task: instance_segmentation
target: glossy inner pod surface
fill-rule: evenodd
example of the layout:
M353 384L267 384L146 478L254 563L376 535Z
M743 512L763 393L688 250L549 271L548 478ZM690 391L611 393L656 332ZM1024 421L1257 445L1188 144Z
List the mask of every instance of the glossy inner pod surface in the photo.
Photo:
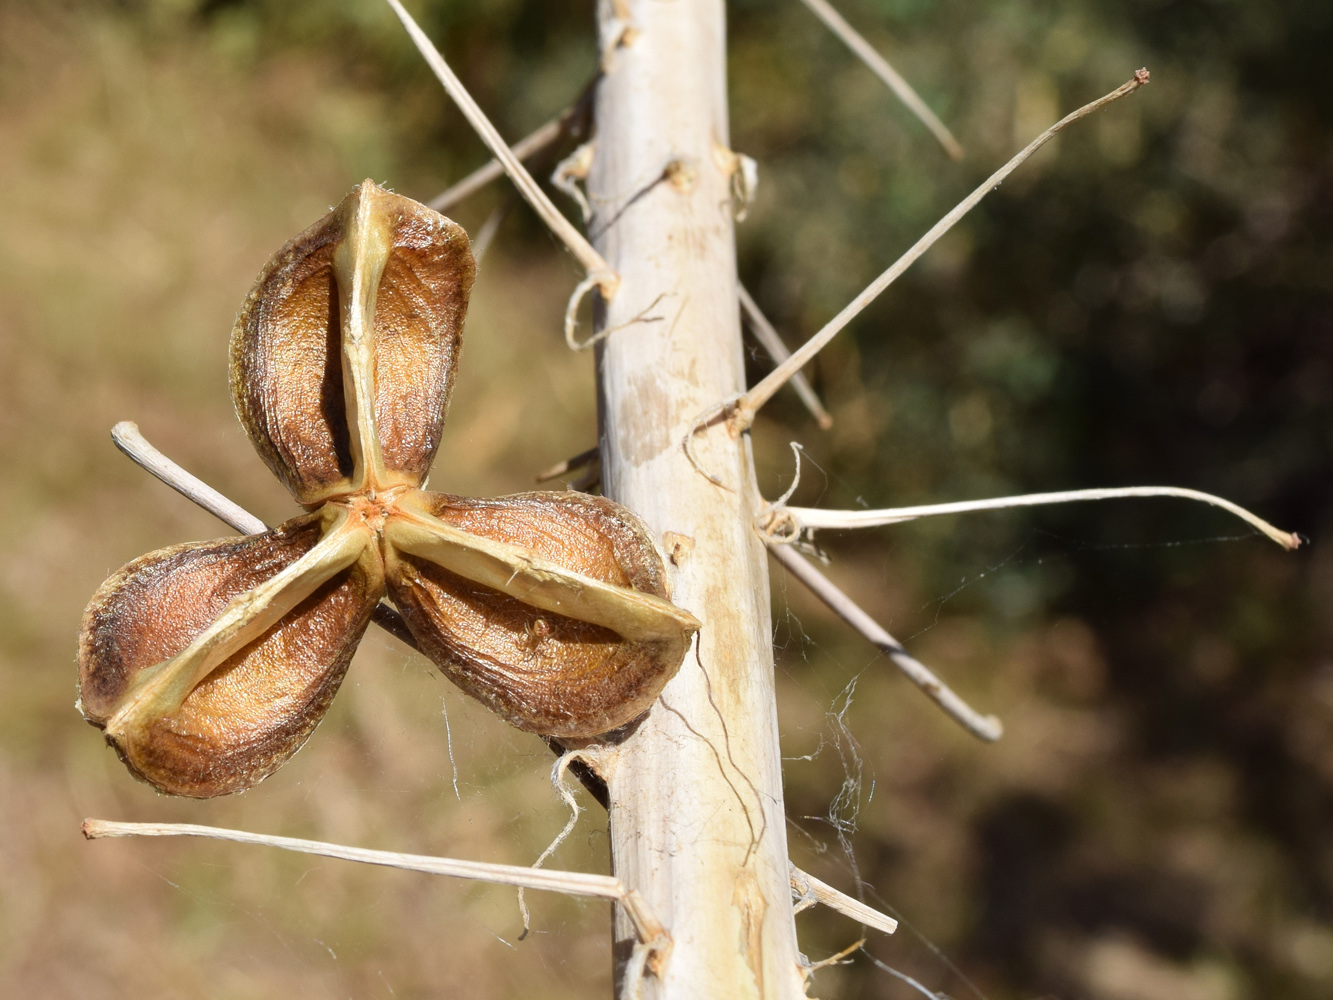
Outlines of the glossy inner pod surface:
M85 613L79 648L81 708L136 774L168 793L206 797L245 789L272 773L301 746L328 707L378 600L387 593L400 608L420 647L453 681L519 728L549 736L587 737L619 727L645 711L681 663L698 621L669 602L665 568L648 532L631 512L604 498L574 493L530 493L482 501L421 490L439 441L458 356L474 264L465 232L437 213L366 181L269 261L241 310L231 340L231 386L239 417L262 459L309 512L261 534L162 549L129 563L100 587Z

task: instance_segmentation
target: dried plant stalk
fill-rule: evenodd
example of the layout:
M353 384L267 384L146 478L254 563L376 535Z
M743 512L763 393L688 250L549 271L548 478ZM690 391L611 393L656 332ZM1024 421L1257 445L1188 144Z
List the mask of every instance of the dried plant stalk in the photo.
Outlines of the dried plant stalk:
M762 544L751 526L757 499L746 441L715 434L702 447L728 488L719 489L695 473L678 444L702 406L745 388L728 175L713 150L727 142L723 3L719 0L631 0L623 5L634 30L625 41L625 22L608 3L600 5L602 51L613 51L595 103L597 149L588 180L598 246L623 279L620 292L597 316L600 331L611 331L599 345L603 484L608 495L637 511L664 546L674 565L673 600L703 621L697 647L639 728L622 741L606 767L614 872L663 918L674 942L670 961L658 979L644 981L645 995L661 998L803 998L792 912L774 692L767 568ZM633 322L658 297L663 322ZM617 919L617 938L627 941L633 929L622 913Z
M782 365L790 356L790 351L772 324L743 285L737 285L741 309L756 339L776 365ZM796 372L791 379L791 384L820 428L826 430L832 426L833 418L827 411L804 373Z
M816 596L845 621L886 654L894 664L946 713L975 736L990 743L997 740L1003 735L1003 724L993 715L982 715L970 706L924 664L909 655L900 643L862 609L790 546L774 543L770 545L770 553Z
M593 88L596 82L595 78L585 89L574 104L511 146L512 155L520 161L533 157L554 145L567 135L581 135L586 129ZM433 210L445 213L455 205L467 199L484 187L504 174L506 166L496 159L492 159L426 203Z

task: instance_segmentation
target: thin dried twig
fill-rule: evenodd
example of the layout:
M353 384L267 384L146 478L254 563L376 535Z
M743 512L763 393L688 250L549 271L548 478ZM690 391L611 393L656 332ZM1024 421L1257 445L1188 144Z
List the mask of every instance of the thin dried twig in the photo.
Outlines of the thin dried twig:
M629 319L614 326L605 327L580 342L576 336L578 307L584 294L593 287L594 277L588 276L575 290L568 303L565 320L565 335L568 348L577 352L589 349L613 334L640 323L653 323L665 321L666 317L660 315L652 316L648 315L663 299L673 295L668 292L661 293L638 313Z
M504 174L505 168L498 160L492 159L426 203L433 210L444 213L450 208L470 197L478 191ZM562 115L547 122L512 146L511 151L518 160L525 160L558 141L564 132Z
M600 454L599 446L594 447L562 461L534 476L534 481L539 483L555 479L566 474L571 471L583 468L599 460Z
M863 949L866 942L866 938L862 938L836 953L824 959L802 968L803 975L807 979L817 971L832 965L850 963L845 961L850 954Z
M511 205L512 197L498 204L487 217L471 242L474 261L479 268L482 260L493 241Z
M817 902L838 911L864 925L891 935L897 930L898 921L819 880L789 863L790 880L793 893L800 899L812 898Z
M760 309L746 288L738 283L738 296L742 310L756 339L768 354L775 365L780 365L789 358L791 353L774 327ZM797 372L791 379L792 386L821 429L827 430L832 426L833 420L803 372Z
M908 654L901 644L888 633L851 599L790 546L767 537L769 553L832 610L888 656L893 663L947 714L974 735L983 740L993 742L1003 735L1002 721L992 715L983 716L970 706L927 667Z
M448 65L438 50L398 0L387 0L428 65L477 133L503 167L520 192L551 230L575 256L598 286L604 298L611 299L618 287L619 277L602 256L572 224L558 210L517 158Z
M863 945L862 952L878 969L891 975L907 985L928 1000L952 1000L947 994L930 989L916 979L889 965L868 952ZM984 995L974 990L975 994L984 1000ZM952 963L945 963L952 969Z
M854 29L826 0L801 0L805 5L876 74L931 132L952 159L961 160L965 152L953 135L908 83L861 34Z
M538 154L568 135L579 135L585 131L595 82L600 75L588 85L575 103L513 145L511 151L515 158L522 161ZM492 159L426 203L431 209L442 213L464 200L504 174L506 168L496 159Z
M823 328L793 353L791 357L737 400L715 405L705 412L691 433L697 432L704 418L714 416L721 406L728 411L728 424L733 433L740 433L752 425L755 414L781 386L814 357L839 332L896 280L905 270L1020 165L1058 133L1076 121L1135 91L1148 82L1150 73L1142 68L1121 87L1071 113L1042 133L945 216Z
M668 935L637 892L627 889L620 880L612 876L524 867L384 851L193 824L117 822L89 818L83 822L82 831L87 839L134 837L195 836L278 848L291 851L399 869L580 896L610 899L622 904L633 922L640 941L649 944L666 940Z
M772 537L791 539L818 529L833 530L856 529L901 523L923 517L1030 506L1134 497L1176 497L1200 501L1223 509L1236 516L1288 550L1294 550L1303 543L1300 535L1278 529L1253 513L1223 498L1188 488L1150 486L1049 492L991 499L873 510L827 510L776 505L761 518L761 527Z
M112 438L118 449L133 461L180 494L244 534L255 534L266 531L268 527L263 521L178 465L150 444L133 421L121 421L112 429ZM382 602L373 610L372 621L415 650L419 647L401 616Z
M597 286L598 280L596 275L590 273L577 284L567 303L563 326L566 342L570 349L576 351L587 349L609 334L609 330L604 330L583 342L579 342L576 337L578 309L587 293Z
M254 534L266 531L269 527L262 520L249 512L179 466L149 443L133 421L121 421L112 428L111 435L117 448L134 462L179 493L243 534Z

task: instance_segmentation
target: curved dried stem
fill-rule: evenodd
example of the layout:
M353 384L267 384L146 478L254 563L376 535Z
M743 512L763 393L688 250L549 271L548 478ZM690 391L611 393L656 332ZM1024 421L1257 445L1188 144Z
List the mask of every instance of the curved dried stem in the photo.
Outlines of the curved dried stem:
M564 320L564 333L567 345L572 350L577 352L587 349L608 335L610 331L602 331L582 342L577 340L576 335L578 310L584 298L592 288L598 285L598 278L590 273L576 285L568 300Z
M523 196L552 231L575 256L598 285L604 297L611 299L619 286L619 278L607 262L558 210L521 163L448 65L438 50L398 0L387 0L432 71L482 140L490 149Z
M981 500L873 510L827 510L776 505L761 518L761 526L771 536L791 538L819 529L832 530L856 529L901 523L924 517L1021 507L1124 498L1173 497L1195 500L1223 509L1239 518L1290 552L1302 544L1301 535L1281 530L1244 508L1221 497L1188 488L1160 486L1146 486L1050 492Z
M1076 121L1135 91L1149 81L1148 70L1142 69L1121 87L1071 113L1043 132L1007 163L989 177L933 227L823 328L792 354L790 358L752 388L736 403L728 423L733 432L746 429L752 424L755 413L789 380L922 255L1011 173L1058 133Z
M910 85L864 37L858 32L825 0L800 0L874 72L930 131L953 160L961 160L964 154L963 148L947 128Z
M685 455L694 470L714 485L729 492L736 492L720 479L705 468L695 450L695 438L703 432L719 423L727 423L730 429L729 417L735 413L743 396L737 395L712 405L698 414L684 438L682 444Z
M585 226L592 216L592 208L583 190L578 184L586 182L595 154L595 142L589 141L582 144L556 165L549 178L551 184L566 195L578 205Z
M578 341L575 336L577 311L583 297L596 281L590 276L578 285L574 291L567 305L565 320L565 334L567 345L576 352L586 350L616 333L641 323L663 322L665 317L648 315L662 300L674 294L669 292L660 293L643 309L629 319L613 326L607 326L582 341Z
M590 761L580 749L563 751L553 765L550 777L553 787L571 813L565 825L552 841L541 853L531 867L535 869L540 868L544 863L568 838L575 828L580 817L582 810L565 782L566 773L570 765L576 760L583 760L586 765ZM530 925L530 916L524 897L524 889L520 888L518 894L518 902L526 935Z

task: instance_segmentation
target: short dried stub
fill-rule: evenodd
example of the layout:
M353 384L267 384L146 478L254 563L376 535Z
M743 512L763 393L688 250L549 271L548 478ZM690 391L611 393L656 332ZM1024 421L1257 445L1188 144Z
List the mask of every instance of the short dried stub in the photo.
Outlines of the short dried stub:
M441 215L365 181L328 215L276 254L259 276L233 331L231 378L238 414L262 458L310 512L258 535L176 546L134 560L101 586L85 612L79 652L82 711L104 731L133 772L165 792L204 797L242 790L265 778L299 748L327 709L376 604L388 589L422 650L455 682L518 728L556 737L592 736L619 727L645 711L678 668L698 622L668 601L665 569L650 536L634 514L609 500L575 493L531 493L485 501L420 491L440 438L474 266L464 231Z

